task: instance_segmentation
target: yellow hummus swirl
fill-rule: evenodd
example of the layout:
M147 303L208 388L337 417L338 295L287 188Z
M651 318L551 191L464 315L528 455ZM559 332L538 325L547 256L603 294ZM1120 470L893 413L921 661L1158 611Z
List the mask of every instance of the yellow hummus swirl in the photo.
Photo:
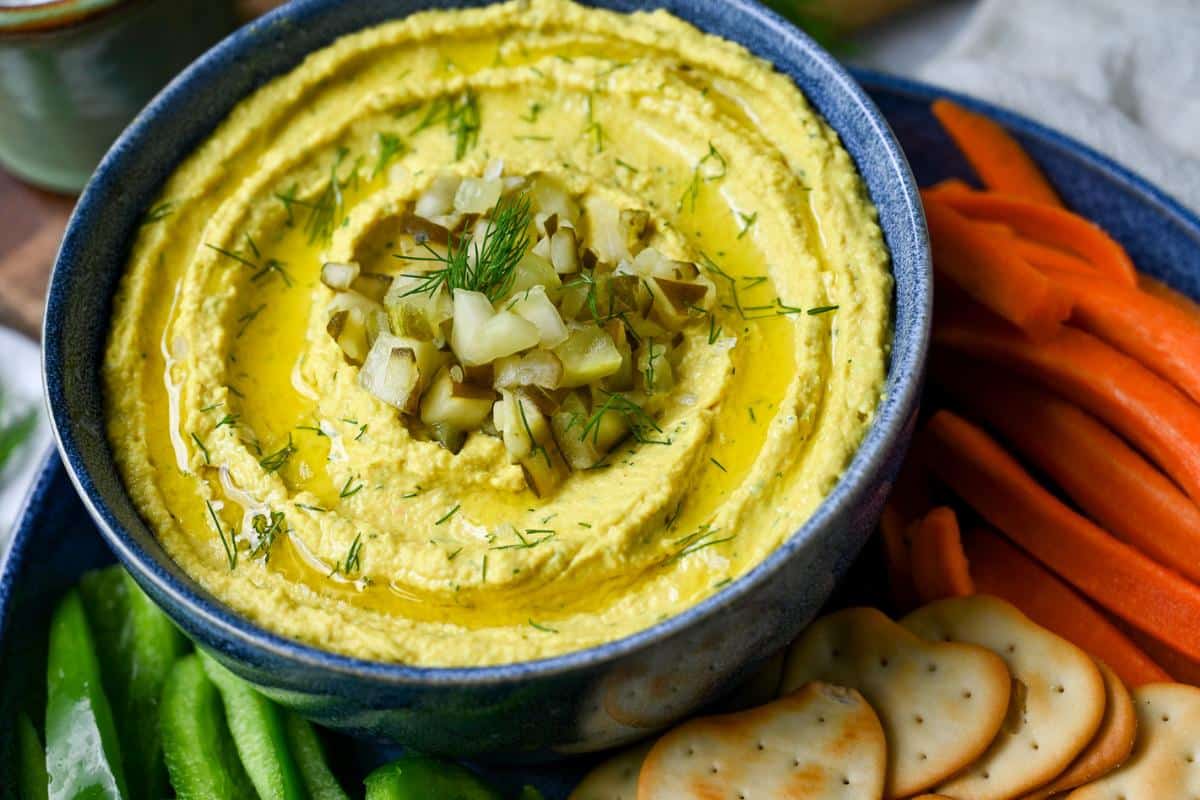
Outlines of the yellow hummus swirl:
M664 12L627 16L555 0L530 0L471 10L419 14L343 38L253 94L176 170L136 240L118 295L105 365L110 439L125 483L147 522L171 556L211 594L265 628L342 654L425 665L482 665L547 657L613 640L681 612L755 566L801 525L836 482L868 428L884 385L892 278L875 214L849 156L790 81L734 44L702 33ZM551 173L573 192L650 211L666 252L705 266L719 291L711 318L686 329L676 380L659 423L669 444L626 443L600 468L577 472L551 497L535 498L495 437L474 432L457 455L413 435L401 415L366 392L324 328L332 292L318 281L323 261L350 261L393 275L405 268L394 256L398 216L441 171L479 175L497 158L511 174Z

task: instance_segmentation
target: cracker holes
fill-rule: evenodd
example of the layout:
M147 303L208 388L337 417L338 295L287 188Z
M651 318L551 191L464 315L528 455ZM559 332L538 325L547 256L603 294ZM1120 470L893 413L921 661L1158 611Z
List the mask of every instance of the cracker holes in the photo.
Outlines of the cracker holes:
M927 665L927 673L936 673L938 669L936 664L931 663Z
M817 721L819 724L823 724L826 722L826 718L822 715L817 717Z
M710 768L709 773L714 775L718 774L719 770L718 766L714 764Z
M1065 687L1060 684L1053 687L1053 691L1060 695L1065 694Z
M1031 749L1035 751L1041 750L1040 749L1040 745L1036 742L1032 742L1031 745Z
M963 699L970 700L973 698L973 693L970 689L962 691L962 695Z
M1014 643L1010 643L1006 648L1006 653L1012 654L1016 652L1016 646Z
M990 780L990 772L988 771L984 771L981 775L984 780Z
M921 752L917 754L917 757L919 761L924 761L928 758L926 753Z
M917 725L923 725L924 721L923 715L915 715L914 720Z
M885 668L886 669L889 665L889 659L885 657L881 657L879 663L881 668Z
M1167 723L1171 720L1168 714L1165 713L1161 715L1161 720L1163 723Z
M842 784L845 786L849 786L851 783L849 777L843 776L842 780Z
M689 746L686 751L686 756L690 757L694 756L695 752L693 747Z

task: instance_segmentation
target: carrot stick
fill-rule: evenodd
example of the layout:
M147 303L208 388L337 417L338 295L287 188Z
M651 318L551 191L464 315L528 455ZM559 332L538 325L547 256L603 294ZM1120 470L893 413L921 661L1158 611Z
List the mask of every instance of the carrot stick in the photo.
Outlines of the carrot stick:
M1039 270L1057 270L1084 275L1095 276L1103 275L1088 262L1070 253L1034 240L1014 235L1012 245L1017 254Z
M999 320L985 319L980 311L967 320L961 308L939 319L934 329L935 342L953 351L1007 367L1047 387L1101 419L1159 465L1195 501L1200 501L1200 408L1184 394L1139 363L1087 333L1065 325L1058 336L1037 346L1004 326Z
M1053 283L1014 253L1004 235L972 222L935 198L926 196L925 206L936 271L984 306L1019 328L1036 341L1042 341L1054 335L1071 310L1070 294L1057 289Z
M998 534L988 529L980 528L968 531L963 541L976 591L1006 599L1036 623L1072 642L1109 665L1125 683L1133 687L1169 680L1168 674L1092 605L1056 576Z
M1120 620L1111 620L1120 629L1139 647L1168 673L1175 680L1193 685L1200 686L1200 663L1183 655L1176 650L1133 628Z
M945 191L972 191L975 189L970 184L963 180L958 178L947 178L925 188L923 191L935 194Z
M932 112L949 135L985 185L993 190L1040 203L1061 207L1061 201L1042 172L1016 140L997 123L979 114L972 112L949 100L939 99L932 104Z
M1174 305L1137 289L1115 284L1102 278L1051 270L1046 273L1052 281L1074 296L1076 303L1071 319L1072 324L1089 332L1130 356L1172 383L1195 401L1200 403L1200 324Z
M971 219L1003 223L1008 225L1019 235L1073 253L1092 264L1094 268L1113 279L1130 286L1137 285L1136 270L1128 255L1118 243L1091 221L1064 209L994 193L953 189L930 195L927 191L923 197L935 197Z
M1200 588L1098 528L1046 491L1010 456L982 430L948 411L940 411L929 421L924 434L928 463L938 477L1005 535L1097 603L1143 631L1172 646L1191 658L1200 658Z
M971 417L985 423L1001 435L1018 453L1058 485L1084 512L1112 533L1161 564L1176 570L1193 581L1200 582L1200 509L1177 486L1095 418L1053 394L954 357L939 355L933 361L932 373L937 384L949 392Z
M911 558L908 531L909 526L923 517L933 505L929 495L928 475L916 454L910 453L903 465L884 506L880 521L880 527L892 599L897 611L905 612L917 607L917 594L911 570Z
M912 572L918 595L923 604L951 597L967 596L975 593L962 545L957 517L951 508L943 506L932 510L917 524L911 538L912 556Z
M1161 300L1168 302L1194 319L1200 322L1200 304L1188 296L1172 288L1166 284L1144 273L1138 273L1138 286L1145 292Z

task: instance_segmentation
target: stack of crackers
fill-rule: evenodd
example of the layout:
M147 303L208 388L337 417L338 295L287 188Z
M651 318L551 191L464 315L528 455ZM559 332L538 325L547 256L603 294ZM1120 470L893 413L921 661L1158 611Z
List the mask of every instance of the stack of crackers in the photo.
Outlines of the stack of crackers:
M1070 800L1192 800L1200 796L1200 689L1176 684L1152 684L1129 691L1110 669L1064 639L1035 624L1007 602L979 594L935 602L896 622L873 608L848 609L817 620L787 652L779 699L749 711L691 720L652 742L616 755L587 776L570 800L781 800L897 800L907 798L962 800L1041 800L1059 795Z

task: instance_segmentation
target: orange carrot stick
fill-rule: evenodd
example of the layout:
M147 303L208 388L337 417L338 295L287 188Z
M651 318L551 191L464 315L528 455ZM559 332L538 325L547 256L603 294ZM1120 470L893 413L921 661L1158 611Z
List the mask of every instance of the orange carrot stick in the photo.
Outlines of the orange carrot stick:
M1005 535L1097 603L1143 631L1172 646L1190 658L1200 658L1200 588L1113 537L1065 505L1039 485L1005 450L978 427L947 411L939 411L930 421L924 433L927 461L939 478Z
M1070 323L1089 332L1130 356L1172 383L1195 401L1200 403L1200 323L1172 304L1139 290L1098 278L1055 270L1046 272L1052 281L1073 295L1076 300Z
M1200 322L1200 304L1188 296L1172 288L1166 284L1144 273L1138 273L1138 286L1145 292L1159 299L1170 303L1196 320Z
M1132 641L1167 672L1175 680L1200 687L1200 662L1183 655L1173 648L1133 628L1119 619L1112 619L1113 624L1125 633L1128 637Z
M934 329L934 341L950 350L1007 367L1044 385L1101 419L1154 461L1185 490L1194 501L1200 502L1200 408L1181 392L1139 363L1089 334L1065 325L1057 337L1038 346L978 311L968 320L960 308L939 320Z
M932 195L969 218L1007 224L1019 235L1075 254L1092 264L1094 268L1113 279L1130 286L1137 285L1136 270L1128 255L1118 243L1091 221L1064 209L989 192L967 191L952 189Z
M1069 293L1057 289L1053 283L1013 252L1008 237L972 222L935 198L926 195L925 209L933 250L935 270L981 304L1019 328L1037 342L1054 335L1072 310Z
M1001 377L964 359L939 355L933 360L932 377L972 418L985 423L1002 436L1019 454L1058 485L1087 514L1112 533L1160 563L1200 583L1200 509L1177 486L1095 418L1053 394L1007 376Z
M1051 269L1084 275L1097 276L1102 275L1087 261L1063 250L1029 239L1013 235L1012 246L1017 254L1039 270L1047 270Z
M1110 666L1124 682L1133 687L1170 680L1170 676L1101 613L1060 579L1005 539L990 530L981 528L968 531L963 540L972 575L977 591L1005 599L1038 624L1074 643Z
M1042 172L1017 141L998 124L984 116L970 111L949 100L939 99L932 104L932 112L949 135L985 185L996 191L1037 202L1057 206L1061 205L1060 199Z
M912 572L918 595L923 604L947 598L971 595L975 592L963 550L957 517L951 508L943 506L932 510L918 523L912 535Z
M947 178L925 188L923 191L935 194L945 191L964 191L969 192L975 190L972 186L964 180L957 178Z
M923 517L932 506L927 473L916 454L911 452L902 467L886 502L881 516L880 527L892 599L898 612L905 612L917 607L917 594L911 570L911 557L908 530L909 526Z

